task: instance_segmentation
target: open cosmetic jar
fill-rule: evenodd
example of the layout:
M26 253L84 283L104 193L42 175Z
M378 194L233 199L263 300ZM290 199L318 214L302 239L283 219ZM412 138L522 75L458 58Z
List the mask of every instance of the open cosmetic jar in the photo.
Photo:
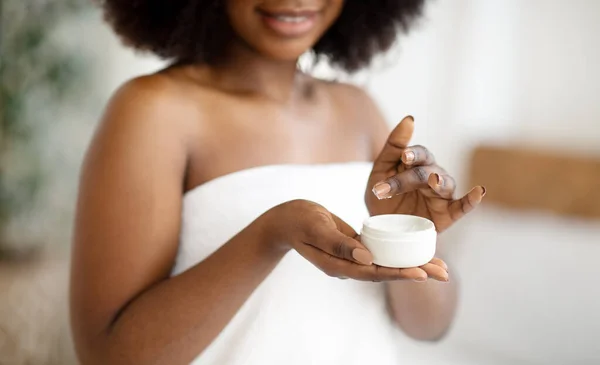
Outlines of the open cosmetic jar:
M361 234L361 241L373 255L373 262L380 266L395 268L408 268L421 266L429 262L435 256L437 233L433 222L425 218L409 215L399 215L398 214L373 216L364 221Z

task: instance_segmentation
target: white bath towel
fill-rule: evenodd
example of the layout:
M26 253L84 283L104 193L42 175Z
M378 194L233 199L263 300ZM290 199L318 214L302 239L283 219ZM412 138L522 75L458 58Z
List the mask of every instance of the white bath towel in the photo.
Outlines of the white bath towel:
M235 364L256 365L277 364L376 364L380 365L399 364L397 331L386 310L384 289L381 284L329 278L293 250L279 264L276 268L256 290L217 338L196 360L193 364ZM367 214L363 199L371 163L346 163L323 165L282 165L258 167L237 172L215 179L188 192L184 198L180 247L173 275L177 275L201 261L268 209L283 202L300 198L315 201L343 219L358 230Z

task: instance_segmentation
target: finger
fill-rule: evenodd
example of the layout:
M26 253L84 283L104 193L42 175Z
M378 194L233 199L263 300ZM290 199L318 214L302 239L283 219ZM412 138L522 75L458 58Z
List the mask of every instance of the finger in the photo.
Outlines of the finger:
M428 183L429 187L441 197L445 199L453 199L454 194L456 187L455 180L451 176L447 175L441 175L437 173L431 173L428 178Z
M451 218L456 221L477 207L481 202L486 193L485 187L481 186L477 186L462 198L458 200L456 200L449 204L449 213Z
M395 195L402 194L423 188L428 188L428 183L429 175L435 173L442 174L443 170L438 165L433 165L431 166L419 166L406 170L383 181L376 184L372 191L378 199L384 199L393 197Z
M376 269L375 275L376 279L370 281L385 281L404 280L423 281L427 281L427 273L422 269L417 267L413 267L406 269L396 269L374 265Z
M425 281L427 278L426 272L420 268L410 268L404 269L383 267L377 265L373 265L370 267L366 267L358 268L355 276L356 280L378 282L388 281L405 280Z
M395 128L390 134L387 141L379 155L375 160L370 180L369 179L371 186L374 182L382 180L387 177L390 171L395 170L402 157L402 154L409 144L413 134L414 128L414 118L411 116L406 116Z
M427 273L427 276L433 279L440 281L448 281L449 279L448 272L442 267L432 263L428 263L420 267L421 269Z
M354 230L339 218L334 217L334 222L342 227L346 234L335 228L324 226L315 227L309 235L306 244L310 245L340 259L351 261L363 265L372 265L373 256L364 245L353 237L359 237Z
M331 213L332 218L338 230L343 234L349 237L351 237L355 239L360 242L360 238L357 232L347 223L337 216L335 214Z
M364 266L347 260L340 259L312 246L306 245L299 248L299 253L327 275L333 277L346 279L347 278L362 281L369 281L376 282L385 281L406 280L423 281L427 280L427 274L423 269L419 268L400 269L383 267L375 265Z
M363 244L360 240L360 235L347 223L334 214L332 213L331 215L339 232L343 235L347 237L351 237L353 239L354 243L358 243L358 246L352 246L354 247L351 255L354 261L364 265L372 265L373 256Z
M435 158L433 154L425 147L420 145L416 145L407 148L403 151L401 161L406 165L410 166L431 165L435 163Z
M448 272L448 267L446 263L442 260L438 258L434 258L429 262L433 264L441 267L444 268L445 271Z

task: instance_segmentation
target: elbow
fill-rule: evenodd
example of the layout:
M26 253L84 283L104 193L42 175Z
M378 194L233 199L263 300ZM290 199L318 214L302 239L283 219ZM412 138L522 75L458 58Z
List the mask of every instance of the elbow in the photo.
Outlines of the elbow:
M409 337L416 341L434 343L440 342L446 338L450 332L453 321L453 317L442 317L433 315L427 316L412 316L408 318L406 315L401 318L395 317L395 322L400 329Z
M184 363L177 359L167 358L158 351L153 351L157 347L151 347L128 336L120 336L113 334L103 334L101 338L97 338L92 341L87 341L79 343L75 342L75 347L79 365L128 365L151 364L169 364L171 365Z
M89 339L85 340L81 339L78 342L76 337L75 340L75 350L78 362L78 364L85 365L103 365L107 364L116 365L127 365L140 364L144 363L141 359L137 359L136 353L122 348L118 348L110 344L111 340L105 333L104 335L94 338L93 340Z
M446 326L445 328L426 328L410 329L400 326L405 334L412 339L421 342L436 343L440 342L445 339L449 332L450 326Z
M103 365L107 364L116 365L129 365L140 364L144 363L143 361L134 359L130 354L122 354L119 356L114 356L114 352L110 351L105 352L101 351L94 350L92 351L77 351L78 363L82 365Z
M76 342L75 343L75 350L78 362L77 363L81 365L91 365L114 364L123 364L123 362L115 361L110 354L110 351L101 350L99 346L91 345L86 345L84 346Z
M100 352L92 349L88 347L84 348L76 345L75 350L77 359L77 363L81 365L88 365L113 364L114 362L107 355Z

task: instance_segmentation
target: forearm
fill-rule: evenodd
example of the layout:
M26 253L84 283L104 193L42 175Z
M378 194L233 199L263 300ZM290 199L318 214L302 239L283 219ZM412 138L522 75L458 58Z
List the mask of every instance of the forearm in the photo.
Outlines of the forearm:
M430 280L423 283L406 281L388 282L387 287L388 301L391 313L398 324L407 335L420 340L438 340L446 333L452 322L457 308L458 286L456 278L448 282L441 282Z
M154 286L132 301L122 312L102 338L89 358L91 364L188 364L211 343L232 318L255 289L274 268L285 254L283 250L276 251L262 242L263 238L253 227L249 226L205 260L182 274L164 281Z

